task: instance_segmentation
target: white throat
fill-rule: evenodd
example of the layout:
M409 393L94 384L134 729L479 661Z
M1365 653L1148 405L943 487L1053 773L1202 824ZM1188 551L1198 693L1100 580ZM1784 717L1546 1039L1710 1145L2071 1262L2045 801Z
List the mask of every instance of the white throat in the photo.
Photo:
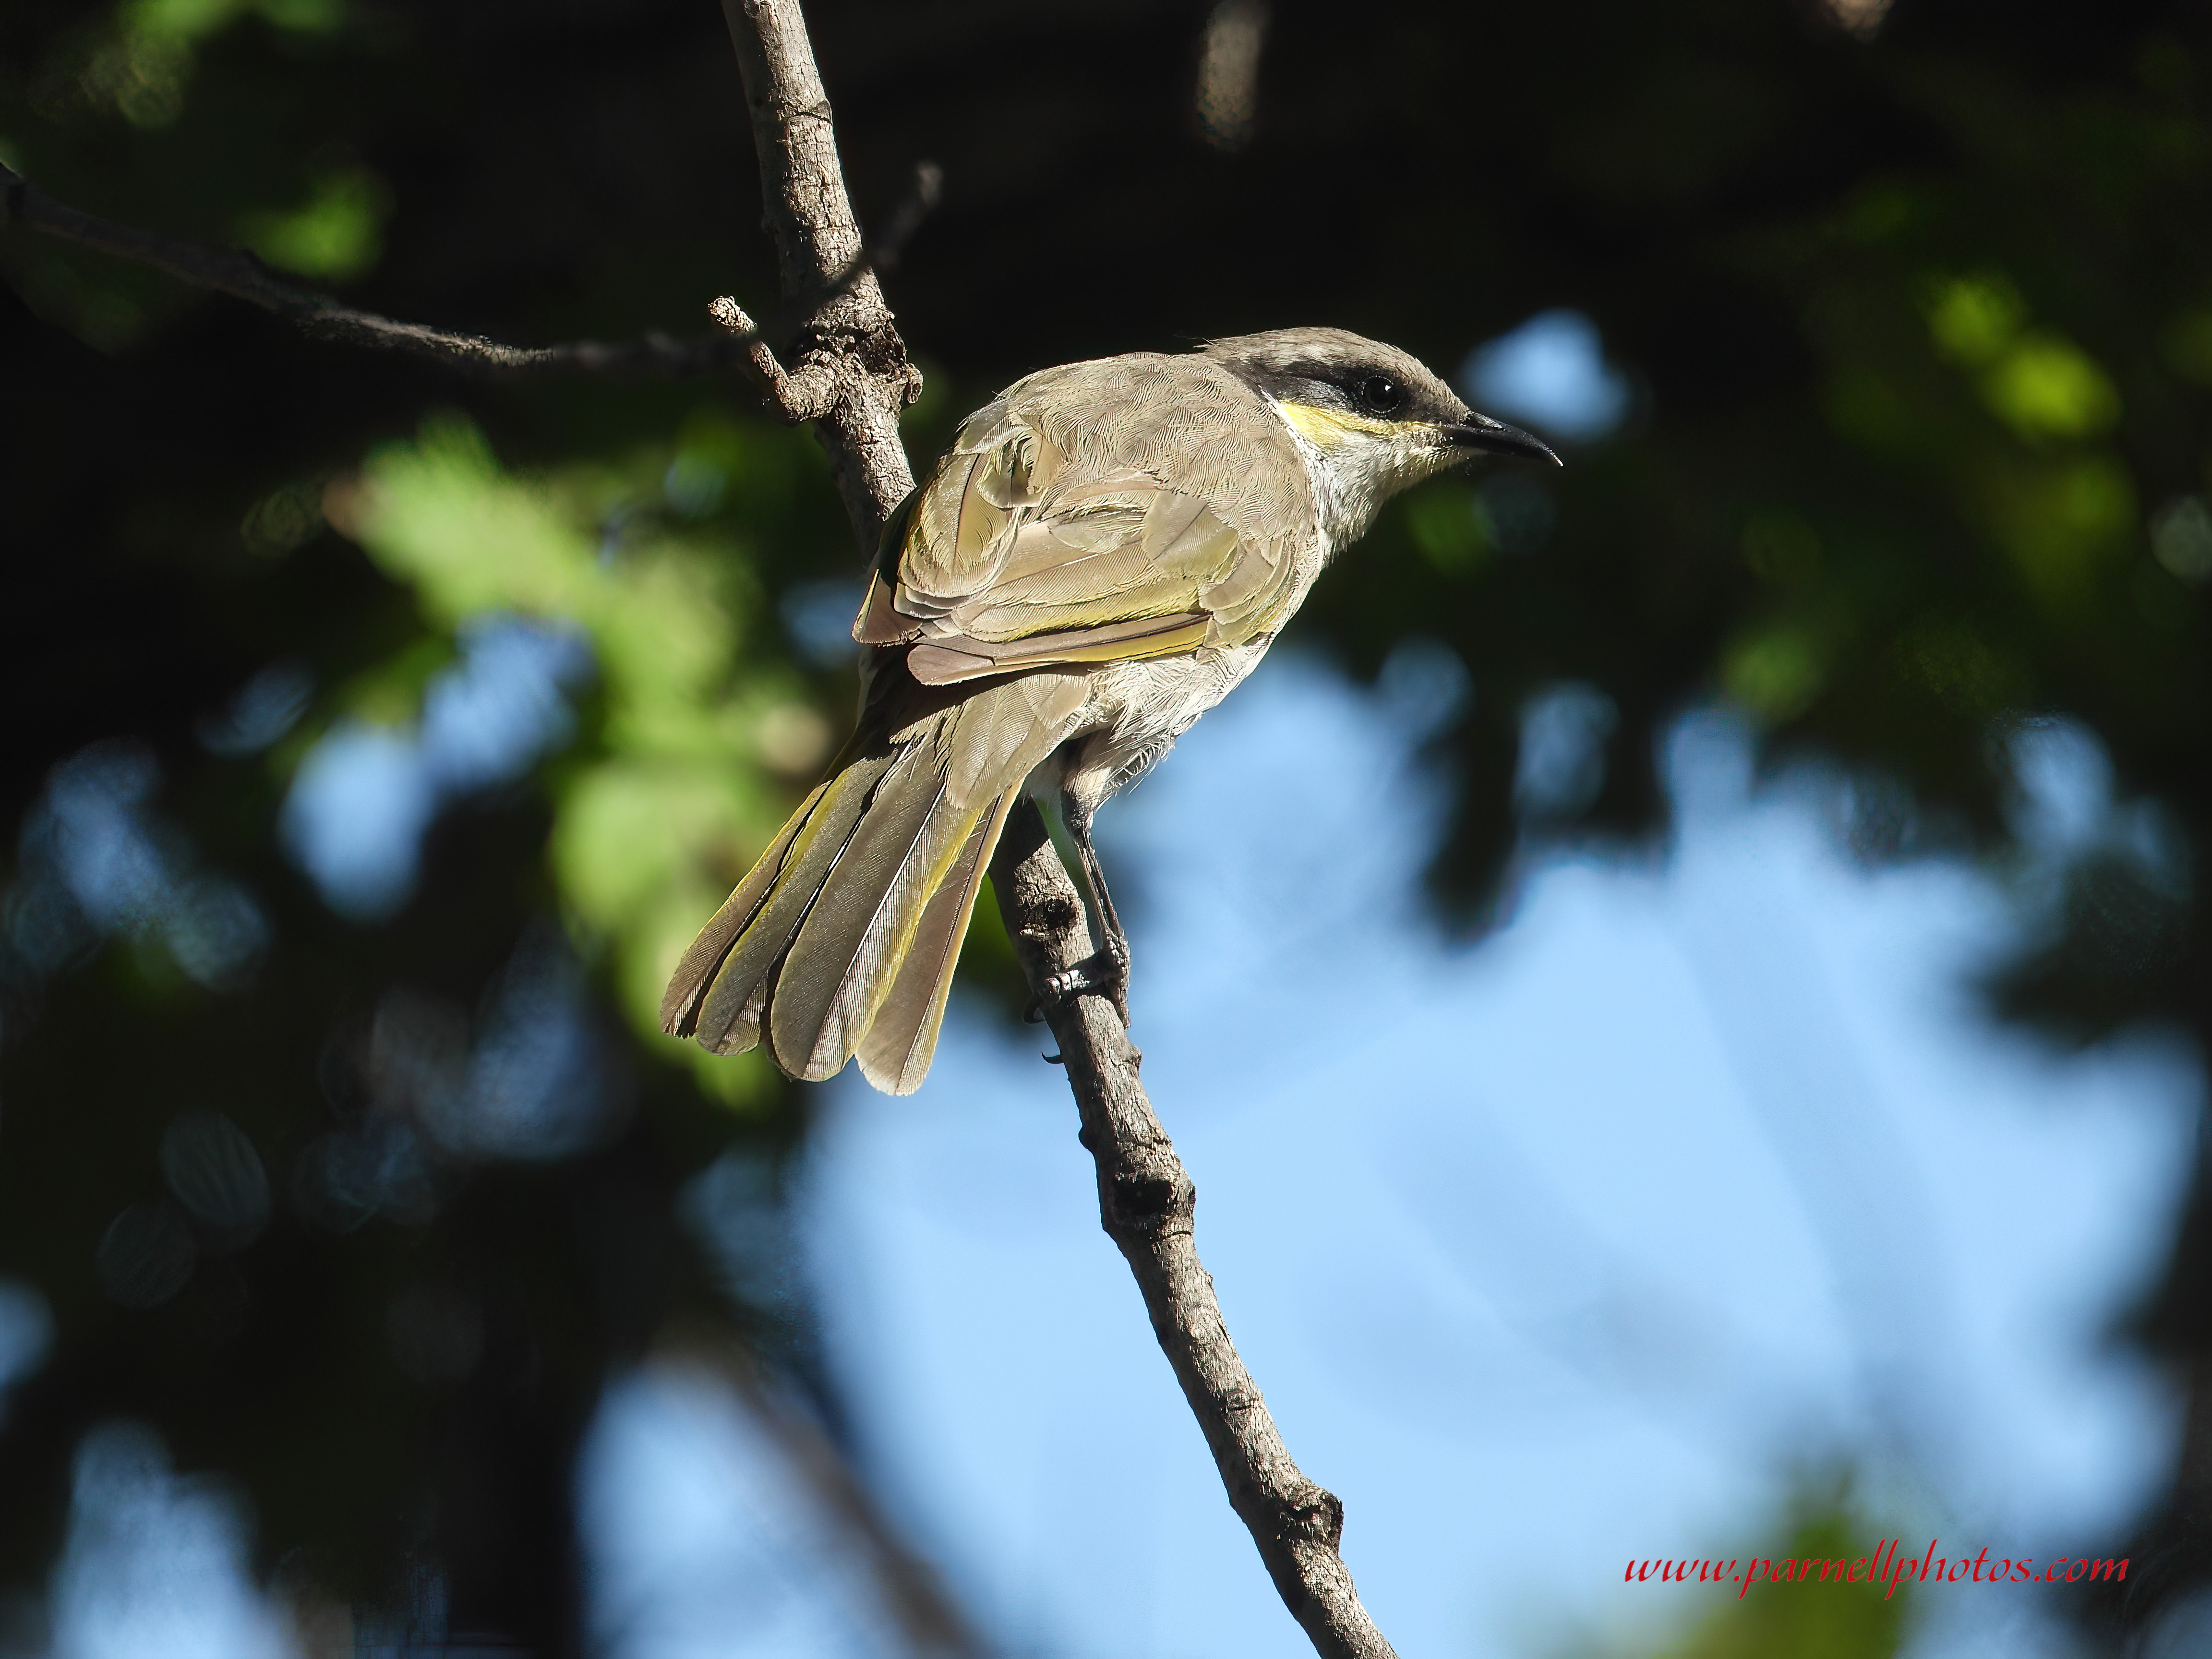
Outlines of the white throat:
M1346 468L1329 456L1285 414L1280 402L1270 397L1268 405L1289 432L1304 465L1316 501L1324 559L1333 559L1339 551L1359 539L1371 526L1383 502L1372 474L1364 468Z
M1315 498L1325 558L1331 558L1368 532L1385 502L1401 490L1440 470L1443 459L1432 447L1408 432L1361 431L1349 421L1335 432L1324 424L1317 437L1305 429L1308 422L1293 416L1280 401L1270 398L1267 403L1290 434L1304 464Z

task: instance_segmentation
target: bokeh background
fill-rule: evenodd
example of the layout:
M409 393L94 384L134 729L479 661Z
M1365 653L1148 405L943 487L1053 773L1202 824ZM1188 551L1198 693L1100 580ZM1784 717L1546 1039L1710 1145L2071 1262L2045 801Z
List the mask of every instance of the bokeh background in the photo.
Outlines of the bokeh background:
M2212 1214L2201 1146L2211 939L2193 884L2212 830L2212 12L2202 3L1688 0L1670 5L811 0L809 11L860 211L882 224L928 159L945 192L886 285L929 386L906 426L918 459L999 385L1048 362L1309 321L1390 338L1558 444L1569 465L1425 488L1328 577L1261 672L1101 826L1134 946L1146 1079L1200 1187L1200 1240L1235 1331L1306 1470L1346 1499L1346 1553L1381 1625L1409 1656L2191 1655L2212 1650ZM1229 1509L1096 1213L1089 1163L986 914L930 1084L903 1102L705 1058L653 1030L668 964L810 781L849 717L857 556L811 438L763 421L740 384L483 383L330 345L141 269L0 232L0 1652L28 1655L1293 1655L1304 1650ZM711 295L773 303L754 163L720 14L707 0L16 0L0 12L0 160L76 206L258 257L367 307L524 343L702 331ZM1991 1558L2128 1558L2125 1584L1754 1591L1623 1583L1624 1562L1870 1553L1883 1538Z

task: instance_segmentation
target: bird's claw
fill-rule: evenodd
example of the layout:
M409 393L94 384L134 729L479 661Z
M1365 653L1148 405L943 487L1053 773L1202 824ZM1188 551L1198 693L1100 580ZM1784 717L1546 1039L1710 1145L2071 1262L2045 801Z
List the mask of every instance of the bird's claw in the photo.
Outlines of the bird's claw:
M1048 1001L1055 1008L1065 1007L1081 996L1093 994L1109 998L1127 1029L1131 1022L1127 997L1130 975L1130 956L1125 942L1109 938L1103 947L1092 956L1048 976L1031 1006L1042 1018L1042 1006Z

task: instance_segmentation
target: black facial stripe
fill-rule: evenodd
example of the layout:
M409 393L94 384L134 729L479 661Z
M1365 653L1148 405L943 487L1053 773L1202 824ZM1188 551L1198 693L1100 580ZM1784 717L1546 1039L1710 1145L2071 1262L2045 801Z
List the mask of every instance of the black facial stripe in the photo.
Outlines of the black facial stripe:
M1239 372L1254 389L1278 400L1334 408L1352 412L1356 406L1340 382L1346 374L1342 368L1310 362L1240 368Z
M1231 363L1231 369L1256 391L1279 401L1327 408L1364 417L1449 423L1459 418L1458 407L1443 405L1425 386L1410 380L1394 367L1373 362L1318 361L1310 359L1267 364ZM1395 402L1367 395L1372 382L1383 381L1396 391Z

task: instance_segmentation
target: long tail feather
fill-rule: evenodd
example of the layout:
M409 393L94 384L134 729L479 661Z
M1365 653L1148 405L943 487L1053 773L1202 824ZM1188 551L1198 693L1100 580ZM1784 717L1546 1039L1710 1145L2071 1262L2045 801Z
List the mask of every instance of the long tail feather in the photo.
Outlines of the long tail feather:
M686 951L673 974L659 1011L661 1029L672 1036L689 1036L696 1031L700 1004L733 944L757 915L773 882L784 866L792 842L803 830L831 786L827 781L811 793L751 869Z
M897 965L899 951L942 873L937 845L968 828L975 815L950 805L933 743L916 744L886 776L842 856L827 875L771 982L769 1039L775 1059L790 1074L814 1081L834 1074L849 1057Z
M728 1054L763 1043L786 1074L816 1080L831 1076L858 1052L869 1080L892 1092L911 1092L927 1072L963 933L992 852L1022 781L1066 734L1084 702L1085 685L1078 674L1025 675L953 697L937 693L908 702L912 719L881 722L848 747L833 776L810 795L682 959L662 1006L663 1029Z
M893 757L870 756L852 762L835 777L789 843L781 868L775 874L757 912L738 935L708 987L697 1018L698 1040L717 1052L731 1054L754 1047L759 1036L758 1015L770 974L866 813L875 788Z
M863 1073L874 1086L896 1096L915 1091L929 1069L961 949L981 887L1018 791L1008 790L981 819L926 908L895 981L879 1005L857 1055Z

